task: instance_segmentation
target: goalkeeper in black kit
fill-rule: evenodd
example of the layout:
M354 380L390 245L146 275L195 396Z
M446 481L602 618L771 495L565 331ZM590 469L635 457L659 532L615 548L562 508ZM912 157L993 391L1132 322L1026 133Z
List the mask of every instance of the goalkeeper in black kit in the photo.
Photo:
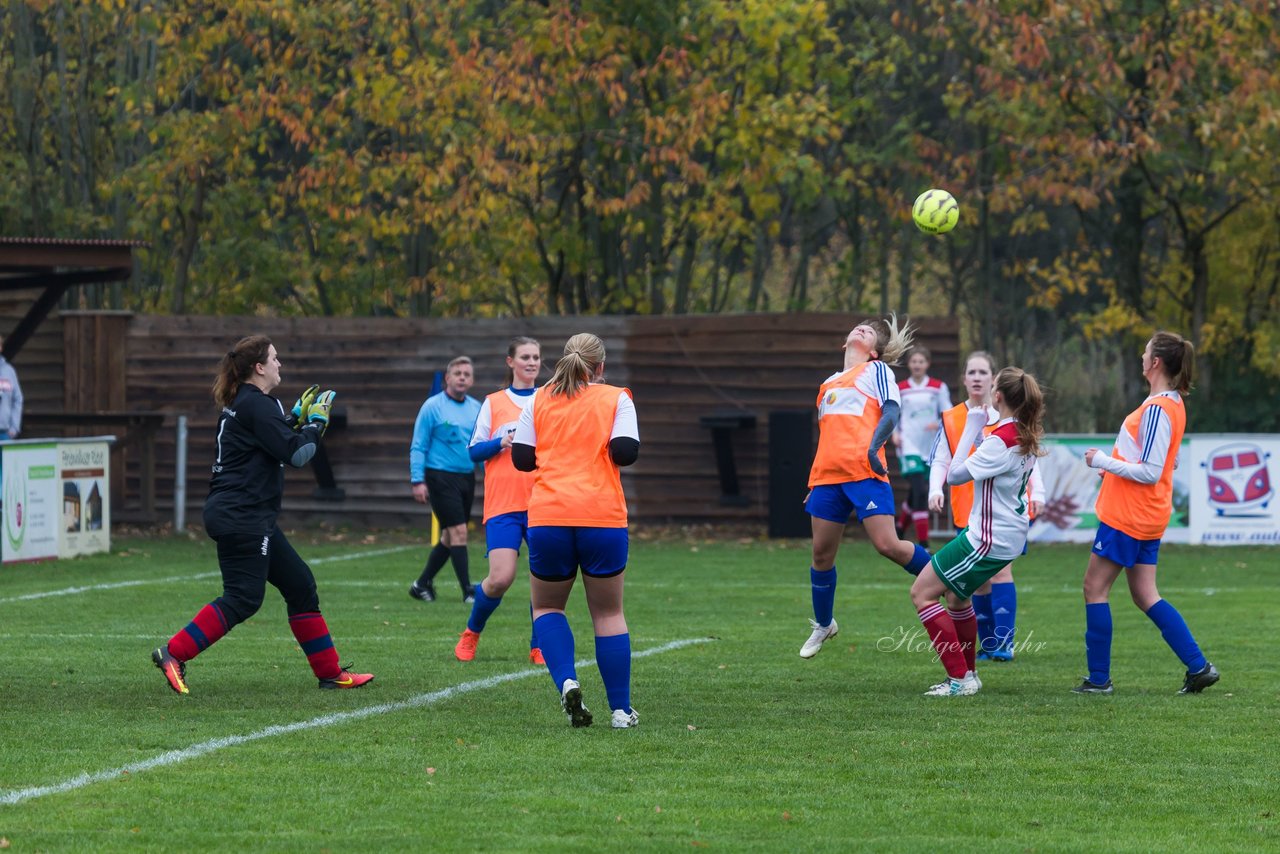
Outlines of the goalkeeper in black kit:
M268 582L280 592L286 602L289 624L322 689L356 688L373 681L374 675L353 673L341 666L325 620L321 614L314 576L276 524L283 492L284 465L303 467L311 460L326 429L335 393L308 388L289 413L271 393L280 383L281 364L275 347L266 336L242 338L221 360L212 393L222 410L217 429L216 454L204 516L206 531L216 544L223 585L223 594L199 610L189 624L151 655L174 692L188 694L185 664L259 610Z

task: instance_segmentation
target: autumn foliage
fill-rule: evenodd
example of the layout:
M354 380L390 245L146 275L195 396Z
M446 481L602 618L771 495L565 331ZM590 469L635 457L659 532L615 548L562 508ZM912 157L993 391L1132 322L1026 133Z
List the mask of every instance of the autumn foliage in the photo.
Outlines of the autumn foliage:
M1047 374L1057 367L1096 373L1161 325L1187 332L1205 352L1203 387L1225 367L1280 377L1280 204L1280 30L1272 0L1057 0L884 2L551 0L438 0L432 3L272 0L158 4L145 0L11 2L0 16L0 215L4 234L134 237L151 242L119 305L152 312L492 315L817 310L958 313L975 342ZM962 202L961 226L943 239L910 228L909 201L927 185L947 188Z

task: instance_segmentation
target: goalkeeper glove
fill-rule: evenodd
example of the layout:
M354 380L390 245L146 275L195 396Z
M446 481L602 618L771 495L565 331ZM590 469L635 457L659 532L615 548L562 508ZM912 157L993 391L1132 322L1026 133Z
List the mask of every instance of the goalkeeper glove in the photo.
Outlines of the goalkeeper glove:
M318 395L308 410L306 418L308 423L319 425L321 436L325 432L329 423L331 409L337 392L331 390L326 390Z
M319 390L319 385L312 385L304 391L295 403L291 411L294 421L294 425L295 429L300 429L305 422L308 412L314 401Z

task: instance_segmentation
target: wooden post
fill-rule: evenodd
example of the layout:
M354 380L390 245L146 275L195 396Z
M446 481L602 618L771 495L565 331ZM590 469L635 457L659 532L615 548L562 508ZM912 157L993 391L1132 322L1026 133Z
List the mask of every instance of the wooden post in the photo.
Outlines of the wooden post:
M127 408L126 356L127 330L134 313L119 311L62 311L64 355L64 411L68 413L93 413L120 412ZM127 450L118 440L111 448L110 488L112 508L123 508ZM92 424L68 429L68 435L92 435Z
M65 364L64 369L64 410L68 412L93 412L122 411L127 408L126 361L127 330L134 313L119 311L62 311Z

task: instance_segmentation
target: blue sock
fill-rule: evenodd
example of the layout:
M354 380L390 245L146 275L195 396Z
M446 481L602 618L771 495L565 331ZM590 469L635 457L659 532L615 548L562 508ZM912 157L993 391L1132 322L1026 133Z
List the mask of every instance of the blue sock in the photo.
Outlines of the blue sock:
M1184 664L1188 672L1193 673L1202 670L1207 662L1185 622L1177 609L1165 600L1161 599L1147 610L1146 614L1160 630L1165 641Z
M540 642L546 664L558 695L565 679L578 679L574 663L575 652L573 635L564 613L552 612L541 616L534 621L534 630Z
M990 594L974 594L971 598L972 606L975 612L977 623L977 630L978 652L991 653L996 647L993 630L992 607L992 598Z
M538 648L536 633L533 627L532 606L530 602L529 610L531 630L530 639L530 649L532 650Z
M819 571L811 567L812 604L816 622L821 626L828 626L832 621L837 575L834 565L829 571Z
M929 564L931 557L928 551L919 544L914 544L914 553L911 559L904 567L905 571L914 576L918 576L925 566Z
M502 597L492 598L484 593L482 584L474 586L474 601L472 611L466 626L473 632L482 632L489 617L501 603Z
M1017 596L1015 582L992 583L990 598L992 621L992 630L997 649L1009 650L1013 648L1016 629Z
M1097 685L1106 684L1109 680L1110 657L1112 634L1112 620L1109 602L1086 604L1086 629L1085 634L1086 654L1089 671L1089 681Z
M595 636L596 661L605 687L610 709L631 712L630 699L631 649L629 632L618 635L601 637Z

